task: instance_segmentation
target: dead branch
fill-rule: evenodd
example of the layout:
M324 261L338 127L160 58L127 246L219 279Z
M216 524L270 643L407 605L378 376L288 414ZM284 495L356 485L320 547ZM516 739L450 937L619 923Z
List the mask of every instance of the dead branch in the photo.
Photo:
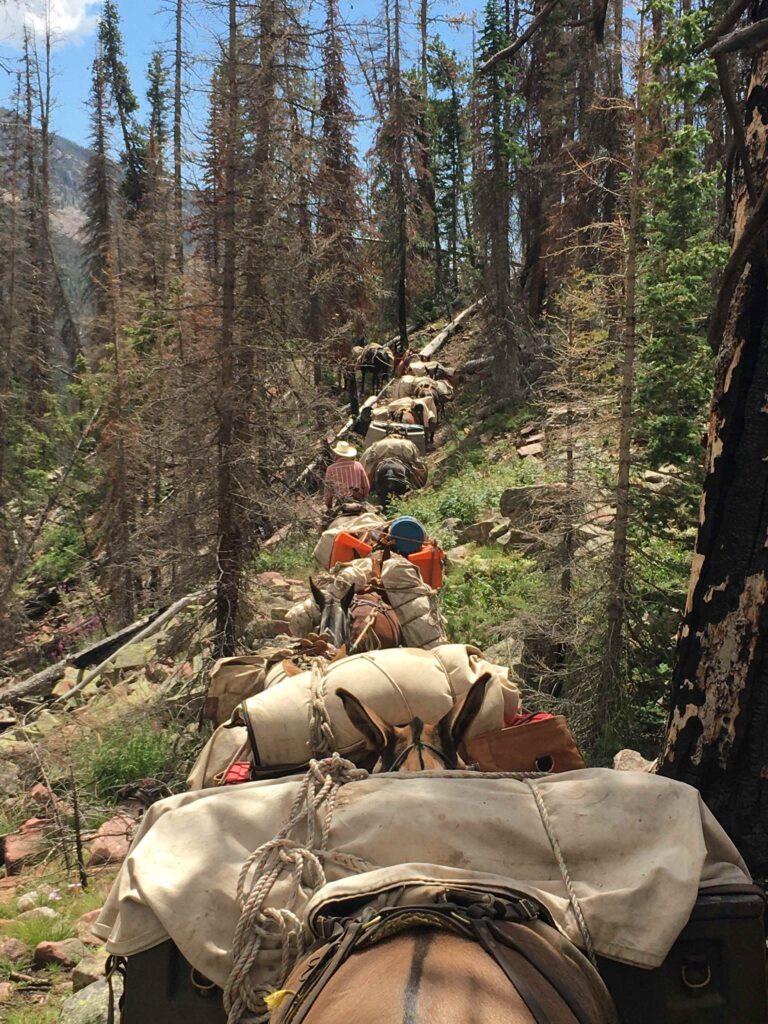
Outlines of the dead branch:
M512 43L498 51L485 61L478 69L477 74L485 74L499 63L512 57L531 39L560 1L561 0L550 0L536 17L532 20L526 29Z

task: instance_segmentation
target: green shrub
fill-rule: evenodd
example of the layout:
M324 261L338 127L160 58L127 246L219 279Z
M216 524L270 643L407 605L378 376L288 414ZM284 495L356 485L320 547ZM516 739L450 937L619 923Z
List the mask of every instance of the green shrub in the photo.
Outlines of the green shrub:
M43 553L33 564L31 574L47 583L55 583L66 579L78 573L87 557L82 531L72 525L56 525L48 528L44 535L43 544Z
M448 622L449 636L453 642L472 643L482 648L501 639L504 625L520 610L529 610L536 605L542 583L542 577L535 561L514 552L507 553L489 551L487 556L473 555L448 574L442 593L442 608Z
M313 563L312 553L318 538L309 533L303 533L299 535L292 535L270 552L260 552L254 559L253 566L254 572L275 571L290 575L299 574L304 575Z
M441 529L441 525L446 519L455 518L464 526L474 522L486 511L497 511L502 493L508 488L534 482L536 470L526 463L516 460L497 463L493 465L466 465L456 474L437 488L424 490L407 495L391 504L391 516L407 514L415 516L425 527L430 534L436 534L444 545L451 545L455 540L455 533Z
M64 918L34 918L32 919L11 921L4 929L4 934L9 937L15 938L25 943L30 949L34 949L40 942L59 941L73 937L75 933L72 923Z
M151 721L129 721L122 720L109 727L102 735L99 743L95 747L92 739L79 745L73 752L73 759L78 767L78 773L98 797L111 798L120 787L143 778L162 778L169 769L169 762L172 756L172 735L167 731L159 731Z

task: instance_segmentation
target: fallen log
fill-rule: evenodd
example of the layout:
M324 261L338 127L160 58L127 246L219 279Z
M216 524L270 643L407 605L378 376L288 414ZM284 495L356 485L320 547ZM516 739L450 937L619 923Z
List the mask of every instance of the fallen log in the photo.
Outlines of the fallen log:
M107 657L73 687L52 703L56 704L63 701L69 701L72 697L100 675L111 663L120 651L131 644L140 642L148 638L170 619L187 606L212 594L214 587L208 587L195 592L180 599L155 616L145 628L136 633L132 633L129 639L122 643L109 653Z
M15 707L19 706L32 698L44 698L50 696L52 689L64 675L68 662L64 659L28 678L12 686L7 690L0 692L0 704Z

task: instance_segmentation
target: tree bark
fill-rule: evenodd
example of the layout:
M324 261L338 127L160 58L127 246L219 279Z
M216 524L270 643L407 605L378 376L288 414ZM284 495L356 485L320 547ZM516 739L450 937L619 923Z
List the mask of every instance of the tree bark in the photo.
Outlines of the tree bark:
M174 225L176 274L181 277L184 267L183 222L182 159L182 26L183 0L176 0L175 23L174 95L173 148L174 170L174 191L173 195L175 224Z
M238 527L235 505L235 467L236 461L234 428L236 393L234 347L236 264L236 152L239 110L237 56L238 38L236 0L229 0L229 33L227 68L224 192L222 220L223 259L221 288L222 312L219 352L220 362L220 392L217 399L218 429L218 579L216 597L216 645L219 657L234 654L237 609L239 600L242 540Z
M766 234L764 225L753 241L727 305L718 350L714 396L710 412L707 459L700 518L685 613L679 634L667 732L661 758L660 773L695 786L740 850L754 875L768 874L768 588L768 417L765 410L768 391L768 278L762 254ZM755 58L746 103L747 147L757 182L765 182L768 174L768 52ZM735 198L733 252L738 251L745 239L755 235L752 221L766 194L753 203L743 178ZM764 3L752 14L755 21L765 20Z

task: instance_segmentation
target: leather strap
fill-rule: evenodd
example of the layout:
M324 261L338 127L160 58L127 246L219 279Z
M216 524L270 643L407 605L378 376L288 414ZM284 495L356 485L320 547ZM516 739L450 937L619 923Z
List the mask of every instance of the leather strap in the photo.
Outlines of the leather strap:
M290 1002L280 1024L302 1024L326 984L348 957L358 948L368 948L396 933L414 927L428 927L449 931L476 942L494 959L515 988L537 1024L551 1024L535 994L503 953L503 945L508 945L527 960L559 992L552 979L517 946L507 942L507 935L491 930L494 918L519 923L529 922L540 916L540 907L530 899L506 900L481 898L472 903L469 894L462 893L460 903L448 902L417 906L388 908L343 925L337 923L327 946L320 950L317 961L310 957L302 974L298 979L297 992L289 996ZM590 1023L577 1015L580 1024Z

